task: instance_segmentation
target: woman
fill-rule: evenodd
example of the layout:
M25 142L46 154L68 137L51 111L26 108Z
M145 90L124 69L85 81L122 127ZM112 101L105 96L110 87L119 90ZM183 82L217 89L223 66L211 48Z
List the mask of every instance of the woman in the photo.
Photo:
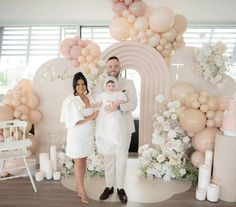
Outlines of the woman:
M96 119L98 112L93 112L92 107L91 109L90 101L87 95L89 93L87 85L87 81L83 74L81 72L74 74L73 83L74 95L71 95L65 98L62 105L61 118L61 122L64 122L68 131L67 132L66 155L74 160L74 171L76 179L76 186L78 195L83 203L88 204L88 198L85 190L84 183L84 178L86 170L86 160L89 155L93 152L94 148L94 131L93 127L92 120Z

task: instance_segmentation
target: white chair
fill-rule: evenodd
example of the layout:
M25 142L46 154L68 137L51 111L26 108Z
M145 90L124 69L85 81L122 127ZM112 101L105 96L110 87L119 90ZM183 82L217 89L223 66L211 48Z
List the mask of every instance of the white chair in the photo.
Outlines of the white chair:
M31 155L27 152L27 148L31 146L32 144L31 140L25 138L25 134L27 125L27 121L13 120L11 121L1 121L0 123L0 127L3 131L4 141L0 143L0 160L1 164L0 165L0 180L4 180L21 177L29 176L34 190L36 193L37 191L34 180L31 174L26 158L30 156ZM26 168L27 172L27 174L16 175L5 177L1 177L2 171L6 171L4 170L3 169L5 162L10 160L12 159L23 159L24 163L24 165L19 167L11 168L11 170L14 169L19 169ZM23 136L22 140L19 139L19 131L23 131Z

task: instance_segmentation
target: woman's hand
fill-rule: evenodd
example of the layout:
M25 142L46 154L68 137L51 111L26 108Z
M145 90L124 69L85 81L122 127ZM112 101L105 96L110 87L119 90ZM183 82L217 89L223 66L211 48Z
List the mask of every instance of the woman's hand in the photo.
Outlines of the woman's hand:
M96 111L94 112L90 115L92 120L95 120L97 118L99 111Z

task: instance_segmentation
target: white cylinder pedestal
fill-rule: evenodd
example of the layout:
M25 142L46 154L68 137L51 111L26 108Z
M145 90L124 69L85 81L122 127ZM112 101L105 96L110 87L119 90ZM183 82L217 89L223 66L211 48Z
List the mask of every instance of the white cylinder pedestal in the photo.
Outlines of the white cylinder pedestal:
M220 194L219 198L224 201L231 202L236 202L236 136L234 137L226 136L222 134L217 134L216 136L215 145L213 175L213 183L214 183L220 186Z

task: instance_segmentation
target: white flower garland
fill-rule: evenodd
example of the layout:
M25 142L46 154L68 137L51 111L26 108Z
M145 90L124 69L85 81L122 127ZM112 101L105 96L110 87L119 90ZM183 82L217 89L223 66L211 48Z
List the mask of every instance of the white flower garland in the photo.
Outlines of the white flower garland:
M228 79L226 74L225 74L227 69L229 58L223 53L225 52L227 48L225 44L221 42L217 42L215 43L211 43L203 44L205 45L201 48L194 48L194 54L196 63L196 67L195 69L198 75L198 76L202 77L206 80L207 80L211 83L216 85L218 89L222 89L224 88L224 84L226 83Z

